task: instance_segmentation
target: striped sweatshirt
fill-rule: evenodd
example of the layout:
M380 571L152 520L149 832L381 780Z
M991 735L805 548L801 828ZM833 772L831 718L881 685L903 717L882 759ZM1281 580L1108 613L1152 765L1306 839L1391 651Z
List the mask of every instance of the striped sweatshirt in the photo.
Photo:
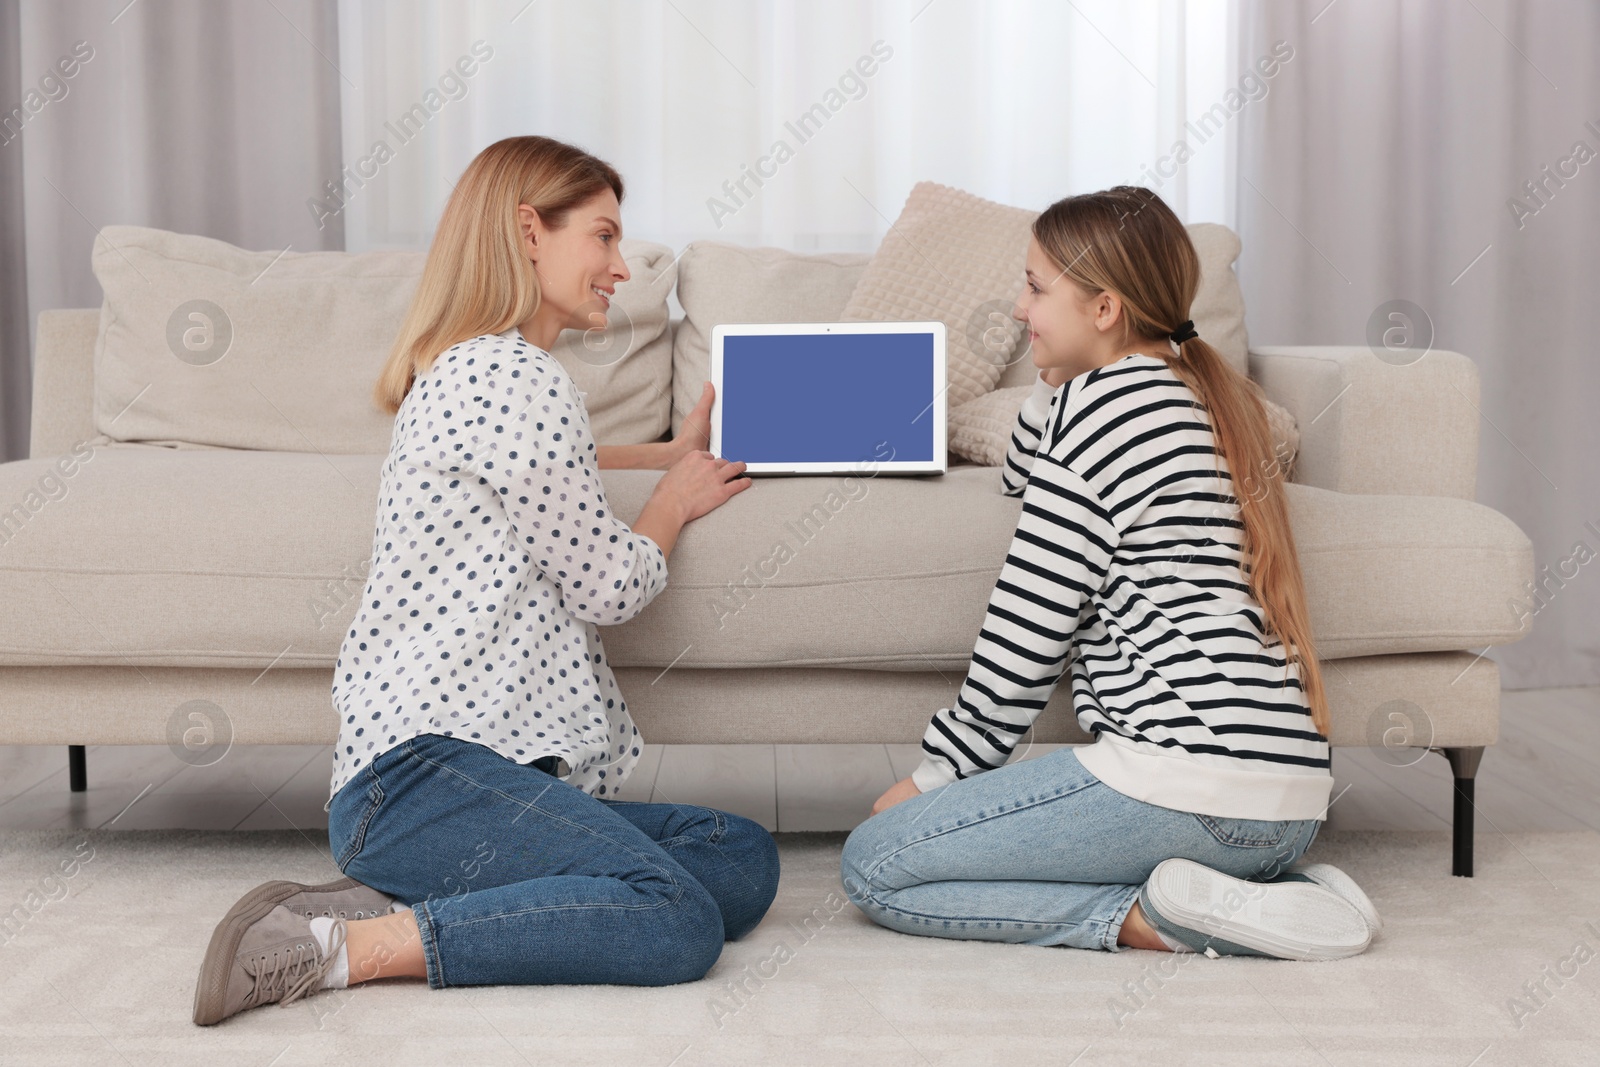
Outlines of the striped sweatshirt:
M1080 726L1095 739L1076 753L1084 767L1119 793L1163 807L1213 816L1268 820L1325 818L1332 782L1327 742L1314 729L1296 665L1286 662L1282 643L1265 635L1263 613L1247 586L1239 505L1203 405L1162 359L1137 352L1053 388L1040 379L1019 414L1001 476L1004 494L1022 497L1022 510L954 707L937 711L923 737L924 758L911 777L922 792L1004 765L1070 665L1073 705Z

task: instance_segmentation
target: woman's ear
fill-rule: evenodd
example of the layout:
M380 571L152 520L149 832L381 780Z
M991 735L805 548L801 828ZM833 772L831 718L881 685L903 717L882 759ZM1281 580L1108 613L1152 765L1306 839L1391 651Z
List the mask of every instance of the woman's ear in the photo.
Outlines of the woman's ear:
M540 240L545 231L544 225L536 210L527 204L519 204L517 210L519 231L522 243L522 250L532 260L536 261L538 257Z

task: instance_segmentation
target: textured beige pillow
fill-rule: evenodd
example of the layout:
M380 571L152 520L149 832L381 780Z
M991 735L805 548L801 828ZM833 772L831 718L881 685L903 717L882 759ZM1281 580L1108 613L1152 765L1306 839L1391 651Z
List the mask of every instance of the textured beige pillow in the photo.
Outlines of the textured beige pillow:
M106 226L96 238L91 265L105 292L95 362L95 428L117 441L297 452L384 453L389 449L394 419L373 404L370 393L419 280L425 253L408 250L360 253L248 251L215 239L143 227ZM615 356L621 341L590 337L592 349L582 348L583 334L573 333L555 347L589 401L597 438L627 444L654 439L666 425L666 396L638 388L639 380L665 381L671 364L666 305L671 255L663 246L624 242L623 247L635 276L619 289L612 319L622 310L630 323L626 362Z
M687 247L678 262L677 294L685 313L674 334L672 368L672 427L675 434L699 398L709 377L709 347L712 328L719 324L841 321L844 308L871 256L864 253L803 255L776 248L754 248L698 240Z
M1020 327L1009 315L1023 278L1029 228L1037 213L996 203L934 182L919 182L913 188L901 212L863 272L841 317L846 321L904 321L943 320L946 326L947 405L952 408L994 389L1020 335Z
M1263 396L1272 441L1282 469L1282 476L1285 481L1293 481L1294 467L1300 443L1300 437L1296 418L1288 409Z
M1033 389L1031 383L999 388L949 409L947 420L950 451L980 464L994 466L1002 465L1024 401Z
M1023 403L1033 388L1031 380L1026 384L999 388L951 409L948 416L950 451L984 465L997 466L1002 464ZM1296 420L1288 410L1264 398L1273 442L1283 467L1285 480L1291 480L1299 445L1299 435Z

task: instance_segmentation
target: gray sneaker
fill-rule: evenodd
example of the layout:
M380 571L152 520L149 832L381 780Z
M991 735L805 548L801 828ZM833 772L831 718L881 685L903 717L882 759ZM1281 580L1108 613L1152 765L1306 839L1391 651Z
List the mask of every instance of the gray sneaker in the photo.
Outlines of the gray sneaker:
M345 919L334 919L329 952L323 953L310 928L310 919L283 906L267 903L262 915L262 903L248 895L215 928L199 973L194 1000L194 1023L210 1026L242 1010L274 1002L285 1005L317 992L338 958L346 936Z
M394 897L349 878L313 886L285 881L267 882L251 892L264 900L270 899L309 919L320 916L351 920L374 918L391 914Z
M1139 893L1139 903L1146 920L1161 933L1213 958L1222 955L1252 955L1298 960L1330 960L1356 955L1368 947L1372 934L1357 906L1309 878L1262 882L1241 880L1184 858L1172 858L1158 864Z
M1382 921L1373 903L1354 880L1343 871L1329 864L1322 863L1298 864L1272 881L1306 881L1319 885L1354 905L1361 914L1371 934L1375 939L1382 929Z

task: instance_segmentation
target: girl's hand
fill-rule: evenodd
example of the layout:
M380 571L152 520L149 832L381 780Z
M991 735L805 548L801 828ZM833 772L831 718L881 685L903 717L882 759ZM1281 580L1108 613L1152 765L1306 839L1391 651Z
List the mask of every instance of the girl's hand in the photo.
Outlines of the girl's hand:
M876 815L901 802L922 794L912 778L908 777L898 782L883 794L873 805L872 814Z
M706 450L694 450L688 452L670 466L655 488L651 500L661 499L671 503L682 523L686 523L715 509L737 493L749 488L753 481L748 477L737 477L746 469L746 464L716 457Z

